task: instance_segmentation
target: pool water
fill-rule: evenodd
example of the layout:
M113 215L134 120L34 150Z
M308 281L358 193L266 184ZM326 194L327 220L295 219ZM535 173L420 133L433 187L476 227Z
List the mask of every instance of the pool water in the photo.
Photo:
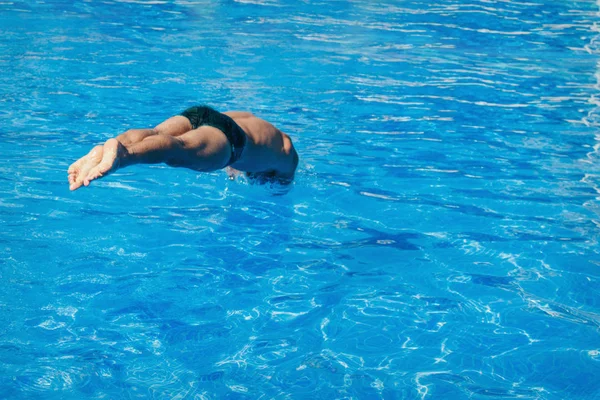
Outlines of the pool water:
M590 0L449 0L437 3L423 0L332 0L0 1L0 399L154 398L159 399L379 399L600 399L600 70L600 5ZM201 174L160 165L129 167L76 192L69 192L65 169L93 146L129 128L148 128L192 105L205 103L223 110L251 110L292 136L301 158L296 181L289 192L229 179L223 171Z

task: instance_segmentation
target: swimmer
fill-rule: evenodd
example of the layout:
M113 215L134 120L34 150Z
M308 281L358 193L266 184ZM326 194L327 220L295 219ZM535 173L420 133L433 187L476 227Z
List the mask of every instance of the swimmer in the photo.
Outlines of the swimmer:
M293 180L298 161L298 156L290 138L272 125L248 112L229 112L221 113L209 107L197 106L188 109L179 115L170 118L151 129L132 129L95 147L86 155L71 165L68 170L68 180L72 191L84 186L119 169L130 165L163 163L175 167L183 167L198 171L208 172L228 167L231 176L243 171L252 179L262 182L274 180L286 184Z

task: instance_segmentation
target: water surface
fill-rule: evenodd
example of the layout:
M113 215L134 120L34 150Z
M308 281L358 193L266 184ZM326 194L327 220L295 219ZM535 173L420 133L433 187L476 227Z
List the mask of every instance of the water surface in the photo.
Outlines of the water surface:
M426 399L455 398L592 399L600 397L599 117L598 54L599 6L593 1L447 1L437 4L421 0L353 1L219 0L215 1L72 1L0 2L0 364L0 397L59 399L104 398L345 398ZM127 129L149 127L199 102L224 110L251 110L291 135L301 157L296 183L286 196L241 180L229 181L223 172L203 174L160 166L133 166L71 194L68 190L66 167L93 146Z

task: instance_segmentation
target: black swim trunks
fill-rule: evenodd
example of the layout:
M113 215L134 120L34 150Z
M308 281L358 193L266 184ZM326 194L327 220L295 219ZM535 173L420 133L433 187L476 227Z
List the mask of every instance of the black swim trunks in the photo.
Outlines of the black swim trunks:
M194 106L185 110L181 115L187 118L194 129L207 125L218 129L224 133L231 145L231 156L226 166L233 164L240 158L246 143L246 134L235 122L232 118L213 109L207 106Z

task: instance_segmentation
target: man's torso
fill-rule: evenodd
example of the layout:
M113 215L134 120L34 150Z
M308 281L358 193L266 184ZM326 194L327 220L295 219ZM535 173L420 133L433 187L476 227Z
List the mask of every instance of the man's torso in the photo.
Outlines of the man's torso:
M247 135L248 139L241 158L232 165L233 168L251 173L260 173L276 177L287 178L292 179L298 162L298 157L290 138L268 122L256 117L250 113L242 112L225 112L225 114L231 117L244 131Z

